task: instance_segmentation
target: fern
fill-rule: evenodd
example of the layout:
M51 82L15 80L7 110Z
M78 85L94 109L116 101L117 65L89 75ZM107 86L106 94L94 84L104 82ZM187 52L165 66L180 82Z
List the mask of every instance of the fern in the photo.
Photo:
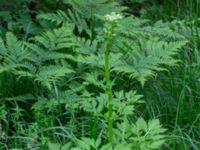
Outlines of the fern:
M57 13L50 13L42 14L38 15L38 19L41 19L50 21L56 23L58 25L62 24L69 23L73 25L78 28L79 33L82 33L84 31L89 35L91 36L91 30L88 24L84 18L82 17L81 16L81 15L76 12L70 11L72 10L67 10L67 12L61 11L63 10L59 10L57 11L55 12Z
M28 56L29 58L30 53L24 46L22 43L23 42L18 41L16 37L11 33L7 33L6 36L6 42L5 44L1 38L0 41L0 53L1 57L0 72L1 73L6 71L15 73L15 70L24 67L24 66L27 61Z
M136 18L132 18L128 17L119 22L116 32L119 35L112 41L112 45L111 60L111 69L116 72L129 75L131 78L135 78L140 81L143 85L148 77L155 76L157 71L166 70L164 66L172 66L177 64L178 60L174 59L175 54L177 53L180 48L184 46L187 42L181 35L175 32L163 23L159 22L151 26L148 24L148 20L140 20ZM77 41L77 46L75 49L77 55L70 58L78 63L87 64L94 69L94 67L102 69L104 68L104 46L102 43L102 37L106 33L100 33L97 38L93 41L79 38Z
M161 40L160 39L151 37L150 39L141 38L141 40L139 39L138 38L139 42L134 42L131 40L127 39L118 47L125 52L122 53L126 54L120 59L122 60L120 65L114 67L113 70L120 72L129 74L133 78L137 78L143 85L145 81L149 76L155 75L155 71L160 71L165 70L162 65L168 65L172 66L179 62L175 59L173 57L181 47L185 45L188 42L184 40L173 42L169 42Z
M72 28L69 24L65 24L64 26L58 29L56 29L52 31L47 31L38 36L37 36L34 38L36 42L40 43L45 48L49 50L57 50L65 48L69 48L73 46L74 46L74 37L72 32Z
M111 10L115 12L119 12L123 10L123 7L119 7L119 4L113 0L86 0L82 1L76 0L64 0L65 3L68 4L72 5L73 8L82 15L86 18L90 19L96 15L102 15L102 16L106 14L110 13Z
M94 30L95 25L98 19L97 20L97 16L101 16L106 14L110 12L110 10L117 12L119 12L125 9L126 8L120 7L119 8L119 4L113 0L94 0L96 1L90 0L86 0L82 1L76 0L69 0L63 2L72 6L72 10L69 9L65 12L61 10L56 11L56 13L50 13L42 14L38 15L38 19L48 20L48 21L56 23L58 25L62 24L67 23L73 24L78 30L79 33L82 33L84 31L91 37L92 37L92 33Z
M123 27L119 26L118 30L119 34L121 34L124 36L118 36L113 42L112 49L115 51L109 55L111 55L111 69L117 73L128 74L131 78L135 78L139 80L143 86L148 77L155 76L156 71L166 70L164 66L172 66L177 64L178 60L174 59L174 57L180 48L182 48L188 41L179 38L179 34L177 33L176 40L172 41L168 41L168 39L162 38L161 34L152 34L150 31L155 28L160 29L156 27L149 28L143 27L145 30L139 33L135 31L138 27L132 28L134 32L130 32L126 34L126 29L125 32ZM95 47L92 45L87 44L87 49L84 49L84 44L82 44L82 48L77 49L79 53L80 49L86 51L90 49L91 53L84 53L80 54L74 59L80 63L86 64L97 67L103 69L104 67L104 63L103 46ZM168 37L169 33L167 32L163 37ZM94 45L100 45L101 41L95 41L98 43ZM133 21L133 27L135 23L134 18ZM168 29L170 32L174 32L172 30ZM131 24L130 19L128 24ZM149 34L147 31L148 28Z
M6 55L6 51L7 51L3 40L2 39L1 37L0 40L0 48L1 52L0 50L1 60L2 58L2 57Z
M95 39L93 40L82 38L77 38L77 44L76 51L78 54L82 54L83 56L83 54L87 55L94 54L97 52L98 48L98 40Z
M61 51L59 50L68 49L75 45L75 39L72 33L71 26L67 25L64 26L58 29L56 29L52 31L48 31L43 33L39 36L34 37L35 42L37 42L40 47L36 45L27 43L26 45L31 49L34 51L33 59L31 61L35 64L33 65L37 67L33 70L28 71L32 72L35 78L35 81L38 81L50 88L53 83L59 81L60 77L64 77L65 75L73 72L69 67L65 67L57 63L57 61L67 59L68 55ZM49 64L49 61L54 61L52 62L54 65ZM44 48L39 48L42 47Z
M36 75L35 81L41 82L43 84L50 89L51 89L52 84L56 83L57 82L65 76L65 75L73 72L72 70L63 66L53 65L49 65L47 66L43 66L39 68L41 69L39 69L37 74Z
M1 50L0 48L1 59L2 62L0 68L0 73L7 71L11 72L20 77L27 77L33 79L33 80L43 84L45 86L50 89L52 85L59 81L63 77L68 74L73 72L69 65L64 67L61 62L69 56L61 51L64 49L68 49L75 45L75 39L72 33L71 25L66 25L58 29L51 31L47 31L39 35L34 38L34 43L24 42L18 41L16 37L11 33L7 33L6 38L6 46L1 38L0 43Z
M147 24L147 20L141 20L130 18L128 17L119 22L117 29L116 27L116 32L117 36L113 39L111 47L112 51L110 55L111 55L111 69L116 72L124 74L128 74L131 78L135 78L139 80L143 85L147 78L155 75L157 73L154 71L160 71L165 70L165 66L171 66L176 65L178 61L174 57L178 50L184 46L187 42L180 34L176 33L171 29L164 24L159 23L159 25L156 24L151 26ZM101 57L103 49L103 45L98 48L98 53L96 56L88 55L84 61L83 55L79 60L85 63L98 66L102 69L102 65L100 60L98 65L97 63L97 59L101 60L105 58ZM172 42L170 38L174 38ZM151 32L153 31L158 30L155 32ZM85 60L88 60L87 63ZM101 34L98 36L102 36ZM98 42L101 43L101 41Z

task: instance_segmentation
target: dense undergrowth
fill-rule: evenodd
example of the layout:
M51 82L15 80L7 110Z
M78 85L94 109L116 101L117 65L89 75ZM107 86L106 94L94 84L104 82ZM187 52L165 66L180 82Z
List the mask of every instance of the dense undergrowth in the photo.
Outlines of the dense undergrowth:
M200 96L199 92L200 86L200 56L199 51L200 43L199 12L200 2L196 0L170 0L164 1L152 0L59 0L55 1L47 0L0 0L0 101L0 149L5 150L88 150L145 150L162 149L171 150L200 150Z

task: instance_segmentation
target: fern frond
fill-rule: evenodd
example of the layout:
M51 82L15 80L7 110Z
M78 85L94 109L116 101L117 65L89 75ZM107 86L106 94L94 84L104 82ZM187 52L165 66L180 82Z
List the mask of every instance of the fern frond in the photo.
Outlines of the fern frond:
M185 44L186 46L187 41L181 38L178 33L174 34L173 33L174 37L170 36L173 31L169 27L165 27L165 31L169 31L161 34L158 32L163 30L156 26L158 25L150 26L146 26L142 20L142 22L135 20L139 23L134 23L134 19L130 19L124 20L122 22L119 26L118 31L121 36L117 38L114 42L112 49L115 49L117 53L121 53L124 55L120 58L121 62L117 64L119 65L114 66L113 70L117 72L122 73L128 74L131 78L135 78L139 80L143 85L147 78L156 75L156 71L166 70L165 67L168 66L172 66L177 64L178 60L174 58L180 48L181 49ZM125 26L125 21L129 27L132 25L132 31ZM175 38L173 41L168 38ZM159 30L155 32L151 31L157 30Z
M6 35L7 51L7 57L8 61L12 62L18 64L16 63L21 63L21 62L26 60L27 57L30 53L27 51L22 42L18 41L17 39L12 33L8 32Z
M75 41L72 31L72 26L68 24L65 24L65 25L58 29L54 29L53 31L47 31L38 36L37 36L34 38L36 42L40 43L43 47L49 50L57 50L65 48L69 48L73 46L74 46L74 39Z
M27 60L27 57L31 54L25 47L22 42L18 41L18 40L12 33L8 32L6 35L6 40L5 44L1 38L0 43L0 50L1 60L0 69L0 73L7 71L15 72L15 69L22 67Z
M104 69L105 65L104 67L105 56L102 54L94 55L96 54L91 54L89 55L78 55L77 58L77 62L78 62L89 65L95 67L99 68ZM121 60L122 54L120 53L111 53L111 60L110 58L111 65L110 67L112 68L116 66L119 66L121 63L120 58Z
M35 44L27 43L25 43L25 44L29 49L33 51L33 54L27 59L31 62L37 65L38 66L42 65L43 64L48 61L53 61L60 60L68 58L68 54L63 52L55 51L49 51L45 49L43 49Z
M56 13L50 13L42 14L38 15L38 19L48 20L49 21L54 22L58 25L62 24L69 23L77 27L77 28L80 34L81 33L84 31L89 35L91 36L91 32L90 28L87 23L85 19L80 15L76 12L74 11L68 10L65 12L61 10L57 10L59 11L56 11Z
M19 95L14 97L5 98L4 100L9 101L14 101L19 102L17 101L26 102L28 100L33 100L37 98L33 95L28 93L28 94Z
M38 82L42 83L42 84L50 89L51 89L52 84L55 84L57 82L63 77L67 74L69 74L73 72L72 70L66 67L62 66L54 65L50 65L52 66L43 66L41 67L36 75L35 81Z
M6 52L7 51L3 40L2 39L1 37L0 40L0 61L2 57L5 56Z
M80 54L89 54L87 55L94 54L96 51L97 53L98 48L97 45L98 47L98 42L97 40L93 40L93 41L83 38L77 38L77 43L76 52Z

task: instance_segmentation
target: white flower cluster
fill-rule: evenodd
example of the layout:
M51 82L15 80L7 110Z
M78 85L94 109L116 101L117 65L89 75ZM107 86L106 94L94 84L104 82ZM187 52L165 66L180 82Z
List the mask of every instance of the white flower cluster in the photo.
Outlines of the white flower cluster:
M112 22L123 18L124 17L120 14L118 14L114 12L113 12L110 14L105 15L106 20L111 21Z

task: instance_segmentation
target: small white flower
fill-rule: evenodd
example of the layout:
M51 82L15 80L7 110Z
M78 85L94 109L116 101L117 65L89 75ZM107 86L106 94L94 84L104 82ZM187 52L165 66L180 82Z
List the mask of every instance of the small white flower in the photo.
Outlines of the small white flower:
M118 14L114 12L113 12L110 14L105 15L106 20L111 21L112 22L123 18L124 17L120 14Z

